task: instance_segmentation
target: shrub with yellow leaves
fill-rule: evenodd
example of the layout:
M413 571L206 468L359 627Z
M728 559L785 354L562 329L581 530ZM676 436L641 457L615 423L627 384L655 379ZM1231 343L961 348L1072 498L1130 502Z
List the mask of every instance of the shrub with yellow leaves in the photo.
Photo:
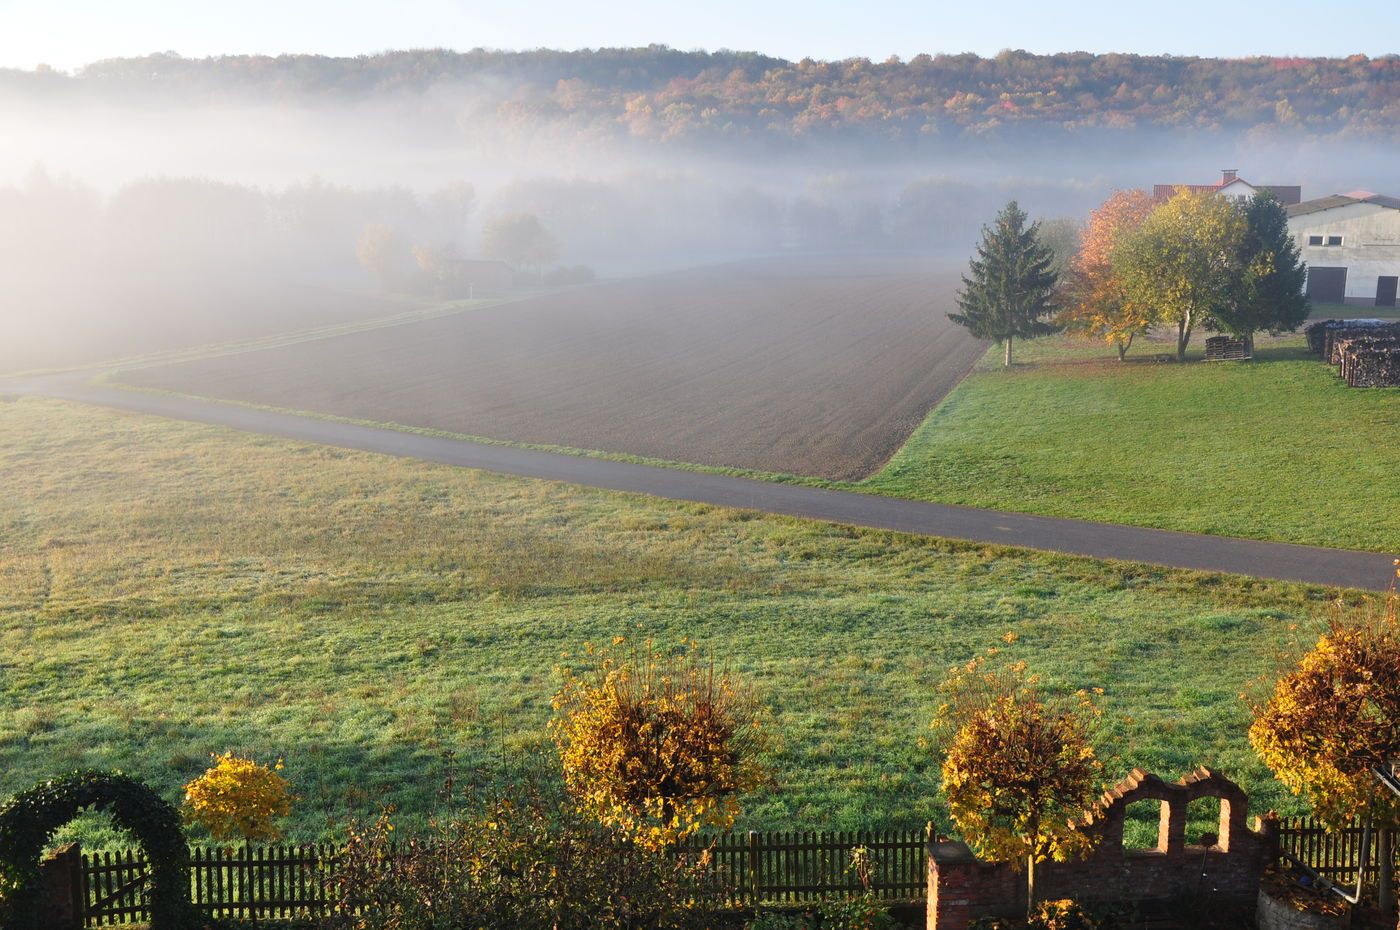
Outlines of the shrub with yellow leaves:
M691 642L678 654L661 653L650 641L635 649L619 636L608 649L588 649L592 667L583 671L561 668L561 687L554 698L551 732L558 747L566 786L580 808L603 824L623 831L651 850L665 848L705 827L727 829L740 811L738 797L762 785L767 776L758 758L766 745L753 695L716 669Z
M200 824L218 841L241 839L246 842L277 840L281 834L274 820L290 814L292 798L288 783L279 773L284 767L281 759L270 767L236 755L231 751L214 757L215 762L205 773L185 786L184 814L188 822Z
M1340 829L1360 817L1381 831L1381 856L1387 856L1393 830L1400 829L1400 800L1384 787L1374 772L1400 759L1400 615L1400 599L1393 588L1383 603L1367 601L1351 606L1337 603L1325 631L1311 648L1273 686L1267 700L1251 703L1254 719L1248 734L1252 745L1282 784L1310 801L1317 818L1327 826ZM1382 888L1383 905L1393 907L1393 893L1386 882Z
M945 697L932 726L945 756L941 768L943 790L951 818L967 841L984 857L1005 860L1026 870L1028 915L1035 904L1035 864L1051 859L1063 861L1085 855L1093 846L1093 836L1075 827L1074 819L1097 798L1103 769L1093 746L1103 714L1095 700L1102 688L1057 698L1042 691L1038 677L1029 673L1025 663L1001 661L997 648L987 653L951 670L942 687Z

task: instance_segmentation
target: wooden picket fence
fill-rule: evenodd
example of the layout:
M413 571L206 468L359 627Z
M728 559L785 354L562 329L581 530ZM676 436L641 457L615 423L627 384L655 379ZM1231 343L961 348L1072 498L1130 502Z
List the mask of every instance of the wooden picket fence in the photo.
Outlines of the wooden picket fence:
M1309 817L1293 817L1280 820L1280 848L1306 864L1326 878L1342 885L1354 884L1360 862L1364 830L1359 821L1342 830L1328 830ZM1377 870L1378 851L1376 838L1374 834L1364 865L1368 882L1372 881ZM1390 868L1400 881L1400 849L1393 848Z
M709 850L710 869L704 886L730 907L747 907L758 903L799 904L862 893L864 886L853 864L853 852L860 847L867 851L869 890L883 901L921 900L925 892L927 831L890 831L730 833L692 838L681 849L689 854ZM329 913L334 897L329 886L336 862L333 846L271 846L230 849L192 848L189 872L193 904L208 916L252 921L319 916ZM141 922L150 919L144 898L147 864L142 854L130 850L83 855L83 880L86 927Z
M329 913L332 902L328 885L335 862L335 847L322 845L224 848L192 848L189 869L192 901L198 909L212 917L251 920L317 916ZM148 864L142 855L129 851L83 855L84 924L91 927L149 921L144 894Z
M929 837L927 831L871 831L731 833L696 838L682 847L691 852L709 849L714 887L719 888L730 906L745 907L760 903L785 905L811 903L828 898L861 894L866 889L854 861L855 850L862 849L869 864L868 874L869 890L880 900L910 901L924 898L927 881L926 851Z
M927 878L927 831L855 831L730 833L692 838L681 848L689 854L709 850L710 872L706 885L730 907L749 907L757 904L800 905L862 893L864 886L853 864L853 852L861 847L868 852L870 892L885 901L915 901L924 898ZM192 849L190 868L191 895L196 906L210 916L251 921L327 915L334 897L329 886L335 863L335 847L322 845ZM85 925L92 927L148 921L144 899L146 861L131 850L83 855ZM1362 830L1359 824L1342 831L1327 831L1308 818L1285 818L1280 825L1280 847L1325 876L1344 885L1353 882L1359 864ZM1376 851L1374 842L1365 863L1369 879L1375 875ZM1400 878L1400 857L1390 864Z

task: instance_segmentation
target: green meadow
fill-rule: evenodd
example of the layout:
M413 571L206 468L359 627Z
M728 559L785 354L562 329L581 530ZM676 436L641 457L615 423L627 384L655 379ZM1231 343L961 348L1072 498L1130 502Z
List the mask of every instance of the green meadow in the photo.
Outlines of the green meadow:
M1307 353L1301 335L1259 340L1254 361L1205 363L1198 358L1184 365L1151 360L1163 347L1139 341L1123 364L1105 347L1057 337L1020 344L1017 364L1005 371L995 351L928 417L884 469L857 487L871 492L974 506L1214 534L1400 553L1400 389L1348 389L1332 368Z
M1255 808L1294 808L1248 749L1242 691L1277 668L1282 653L1314 632L1334 591L962 544L658 500L325 448L39 399L0 403L0 795L71 767L117 767L151 781L172 801L214 754L231 748L267 760L282 757L299 798L288 832L293 840L320 837L392 803L410 827L432 810L444 751L453 750L466 776L488 784L514 776L522 759L549 753L545 729L557 665L618 634L668 644L692 637L757 691L773 734L774 785L748 801L740 828L806 829L946 825L937 800L937 761L925 740L943 671L1016 632L1020 640L1005 652L1028 661L1056 688L1103 687L1111 722L1105 748L1115 778L1137 764L1174 778L1200 762L1228 772L1255 794ZM107 839L103 823L80 823L73 832L93 842Z

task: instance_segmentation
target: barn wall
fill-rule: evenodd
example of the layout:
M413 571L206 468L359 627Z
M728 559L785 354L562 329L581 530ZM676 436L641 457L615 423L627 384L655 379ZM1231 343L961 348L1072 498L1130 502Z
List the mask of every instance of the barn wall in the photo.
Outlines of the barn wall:
M1347 303L1362 306L1373 306L1379 277L1400 275L1400 211L1367 203L1356 203L1314 213L1291 217L1288 224L1299 246L1303 260L1310 266L1348 268L1345 295ZM1343 235L1343 246L1308 246L1309 235Z

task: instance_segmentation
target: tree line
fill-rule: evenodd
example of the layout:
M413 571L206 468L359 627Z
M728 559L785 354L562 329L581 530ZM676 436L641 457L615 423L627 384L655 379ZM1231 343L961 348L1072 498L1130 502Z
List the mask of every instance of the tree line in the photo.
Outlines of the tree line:
M524 52L423 50L344 58L308 55L246 56L188 59L173 53L96 62L71 76L42 67L36 71L0 70L0 87L59 99L70 96L204 102L232 97L279 101L414 94L452 83L471 89L461 97L473 112L528 125L559 123L588 134L604 133L666 142L758 136L800 138L826 134L874 134L885 138L917 140L931 135L982 134L1020 125L1051 126L1078 133L1091 128L1244 129L1276 128L1317 133L1369 133L1389 138L1400 121L1400 57L1210 59L1189 57L1075 53L1040 55L1007 50L990 59L971 54L919 55L911 59L785 60L746 52L684 52L655 44L646 48Z
M1173 332L1176 361L1184 361L1193 333L1202 328L1234 335L1252 350L1255 333L1293 331L1307 318L1311 308L1303 290L1307 270L1288 228L1285 208L1268 192L1246 199L1224 197L1183 187L1162 202L1141 190L1116 192L1094 211L1079 236L1069 236L1063 226L1033 223L1013 200L984 231L958 297L960 312L948 316L980 337L1004 344L1004 365L1012 364L1012 342L1063 330L1112 343L1122 361L1136 338L1155 329Z

